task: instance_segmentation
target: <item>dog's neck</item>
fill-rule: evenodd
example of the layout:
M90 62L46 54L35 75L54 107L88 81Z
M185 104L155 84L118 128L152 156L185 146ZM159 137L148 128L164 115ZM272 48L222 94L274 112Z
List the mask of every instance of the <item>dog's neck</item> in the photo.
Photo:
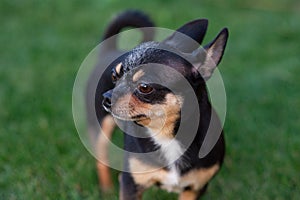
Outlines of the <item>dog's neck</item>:
M180 110L171 110L171 108L168 112L164 112L162 116L154 118L148 125L146 128L147 128L153 142L160 147L162 153L168 163L168 165L172 163L181 156L184 152L184 150L181 145L179 141L175 139L176 125L180 119Z

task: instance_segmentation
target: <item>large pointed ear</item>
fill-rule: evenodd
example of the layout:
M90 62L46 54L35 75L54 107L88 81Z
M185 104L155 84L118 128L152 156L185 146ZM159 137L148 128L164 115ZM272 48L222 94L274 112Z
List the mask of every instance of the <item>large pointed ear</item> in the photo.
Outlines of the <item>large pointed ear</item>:
M224 28L217 36L213 41L204 47L204 49L206 52L205 61L202 63L195 66L198 70L204 79L206 80L210 78L214 70L220 62L224 53L229 33L227 28Z
M162 42L166 44L176 48L181 51L187 53L189 53L197 49L202 42L204 38L207 28L208 24L208 20L206 19L199 19L190 22L184 25L178 29L170 36Z

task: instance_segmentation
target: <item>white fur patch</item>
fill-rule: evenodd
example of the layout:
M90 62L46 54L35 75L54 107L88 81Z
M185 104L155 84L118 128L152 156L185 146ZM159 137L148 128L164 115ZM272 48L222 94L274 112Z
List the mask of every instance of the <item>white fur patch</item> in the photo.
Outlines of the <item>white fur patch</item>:
M152 138L156 145L159 145L161 148L161 150L165 159L167 160L168 164L168 165L172 165L184 152L184 150L179 142L179 141L174 138L169 138L161 136L160 137L160 133L155 133L149 130L149 132Z
M166 180L162 181L162 188L163 188L169 192L173 192L173 191L175 192L177 187L179 186L180 176L178 172L177 171L175 166L173 166L167 176Z
M172 165L184 152L184 151L179 142L175 139L164 138L155 139L155 136L154 138L156 143L160 145L164 156L168 163L168 165Z
M163 138L158 135L154 133L150 132L151 135L156 145L158 145L161 147L162 155L166 160L167 164L170 169L166 179L162 184L166 190L170 191L169 192L174 190L174 187L178 186L180 178L179 172L178 171L174 163L184 152L184 150L179 142L174 138Z

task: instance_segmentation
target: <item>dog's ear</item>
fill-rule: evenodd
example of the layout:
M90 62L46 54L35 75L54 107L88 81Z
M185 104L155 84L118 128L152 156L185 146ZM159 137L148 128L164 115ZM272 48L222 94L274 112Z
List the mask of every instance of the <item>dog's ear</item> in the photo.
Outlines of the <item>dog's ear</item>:
M206 19L200 19L189 22L178 29L170 36L162 42L166 44L176 48L182 52L189 53L190 53L199 47L203 40L207 29L208 24L208 20ZM187 36L189 37L184 37Z
M205 52L204 53L203 49L198 49L193 52L193 56L198 58L198 60L199 61L194 62L193 64L197 69L205 80L209 79L211 76L214 70L220 62L224 53L229 33L227 28L224 28L217 36L214 40L205 46L204 47ZM199 58L201 59L200 61Z

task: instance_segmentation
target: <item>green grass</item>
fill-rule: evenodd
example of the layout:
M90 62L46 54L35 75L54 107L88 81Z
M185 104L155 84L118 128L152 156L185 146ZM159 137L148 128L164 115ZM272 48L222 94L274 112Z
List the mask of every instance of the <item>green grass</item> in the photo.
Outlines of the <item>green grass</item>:
M300 3L296 0L281 1L277 0L236 1L195 1L151 1L147 2L127 0L80 1L36 0L32 1L2 0L0 4L1 35L0 64L0 199L99 199L99 194L93 158L82 145L74 127L71 110L72 87L78 68L89 51L97 45L105 26L113 14L127 8L138 8L150 14L158 26L174 29L189 20L204 17L210 19L210 27L206 38L206 42L212 39L223 26L229 27L230 37L226 52L220 67L225 83L228 100L228 109L225 127L227 143L227 153L224 167L221 172L212 182L204 199L295 199L300 196L300 85L299 81L300 69ZM145 199L172 199L176 197L154 189L147 193ZM106 199L118 199L116 193Z

